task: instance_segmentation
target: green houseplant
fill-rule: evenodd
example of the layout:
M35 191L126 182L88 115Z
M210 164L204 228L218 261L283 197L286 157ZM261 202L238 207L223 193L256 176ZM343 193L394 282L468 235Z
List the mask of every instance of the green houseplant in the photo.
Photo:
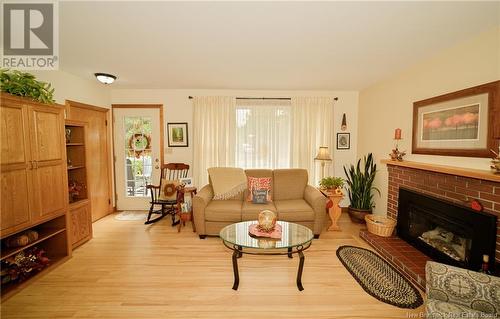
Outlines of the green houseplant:
M38 102L45 103L54 103L53 94L54 90L49 83L36 80L35 76L29 73L13 70L0 69L0 91L14 95L29 98Z
M321 179L319 184L321 188L332 190L335 189L339 189L343 187L344 185L344 179L340 177L335 177L329 176Z
M372 212L372 208L374 207L374 202L373 198L375 190L380 196L380 191L375 187L373 185L376 173L376 165L373 160L373 155L370 153L363 158L363 167L361 167L361 159L358 159L356 167L352 163L348 169L344 165L344 171L347 177L346 182L348 186L348 195L351 203L347 210L353 222L364 223L365 221L364 217Z

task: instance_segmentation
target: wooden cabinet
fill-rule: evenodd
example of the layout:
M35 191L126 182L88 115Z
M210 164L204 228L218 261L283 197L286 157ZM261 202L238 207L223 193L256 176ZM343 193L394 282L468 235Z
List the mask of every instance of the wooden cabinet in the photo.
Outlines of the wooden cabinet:
M92 226L90 209L89 200L84 201L70 206L69 215L70 213L71 237L71 241L74 248L80 245L89 240L92 236Z
M65 131L67 167L68 184L69 211L71 242L73 249L89 240L92 236L92 225L90 193L87 172L89 163L87 149L87 123L73 120L66 120Z
M1 183L0 196L1 208L0 212L1 224L1 255L2 267L7 266L6 262L32 246L44 251L51 262L43 271L61 262L71 254L71 248L68 242L68 203L66 159L64 140L64 108L57 104L47 105L7 94L1 93L0 99L1 151L0 165ZM7 247L4 243L7 237L16 236L29 228L37 233L39 238L22 247ZM27 285L14 280L4 284L4 271L2 277L2 299Z
M34 223L39 223L64 214L67 209L67 203L66 168L64 146L64 108L59 105L46 105L15 97L2 93L1 98L1 184L1 238L7 236Z

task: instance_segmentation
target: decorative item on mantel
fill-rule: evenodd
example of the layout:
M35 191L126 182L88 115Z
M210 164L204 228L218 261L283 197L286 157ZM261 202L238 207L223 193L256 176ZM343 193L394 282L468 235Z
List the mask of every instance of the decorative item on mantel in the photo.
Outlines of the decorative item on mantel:
M400 128L396 128L395 131L394 139L396 142L395 147L390 154L391 160L396 161L403 161L403 157L406 155L406 151L400 151L398 148L398 141L402 139L401 137L402 135L402 131Z
M490 151L496 156L492 158L490 167L493 173L496 174L500 174L500 145L499 147L499 151L498 153L491 149Z
M276 223L277 217L275 213L269 210L264 210L259 213L258 218L258 224L251 224L249 227L249 233L250 235L258 238L262 238L281 239L282 231L281 225Z

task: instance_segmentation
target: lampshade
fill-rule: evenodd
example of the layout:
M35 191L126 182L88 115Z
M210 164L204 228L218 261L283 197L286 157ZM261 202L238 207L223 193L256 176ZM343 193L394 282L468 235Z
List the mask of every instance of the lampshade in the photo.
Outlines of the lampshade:
M315 160L328 161L332 161L332 160L328 151L328 147L320 146L319 149L317 156L316 155Z

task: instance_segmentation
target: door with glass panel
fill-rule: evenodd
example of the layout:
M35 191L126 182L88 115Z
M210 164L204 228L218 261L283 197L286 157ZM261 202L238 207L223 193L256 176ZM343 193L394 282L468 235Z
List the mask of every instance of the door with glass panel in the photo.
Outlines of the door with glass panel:
M113 107L114 125L114 139L115 173L116 204L117 210L145 210L149 209L150 194L146 186L149 184L156 184L159 182L160 170L161 133L160 108L117 108Z

